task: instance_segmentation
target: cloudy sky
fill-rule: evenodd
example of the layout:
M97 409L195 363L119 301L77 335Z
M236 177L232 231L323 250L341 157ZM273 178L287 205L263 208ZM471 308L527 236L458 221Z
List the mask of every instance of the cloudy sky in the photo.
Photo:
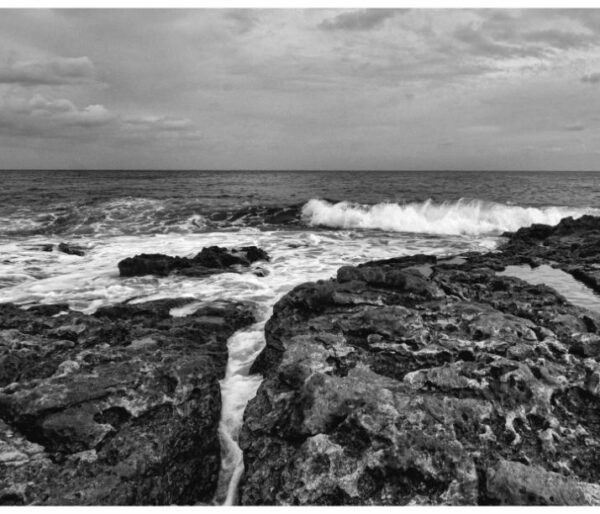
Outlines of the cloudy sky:
M284 169L600 169L600 11L566 10L434 10L380 9L220 10L3 10L0 17L0 168L141 168Z

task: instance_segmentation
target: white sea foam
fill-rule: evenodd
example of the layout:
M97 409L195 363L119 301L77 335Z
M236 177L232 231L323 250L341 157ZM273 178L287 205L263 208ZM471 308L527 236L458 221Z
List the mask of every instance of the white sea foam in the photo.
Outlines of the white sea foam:
M586 214L600 214L600 209L550 206L551 207L526 207L474 200L459 200L455 202L436 203L430 200L403 204L389 203L381 203L373 205L364 205L346 202L332 203L318 199L312 199L304 205L302 212L303 220L311 226L323 226L335 228L376 229L399 232L445 235L461 235L497 234L507 231L514 231L521 227L537 223L554 225L563 218L569 216L576 218Z

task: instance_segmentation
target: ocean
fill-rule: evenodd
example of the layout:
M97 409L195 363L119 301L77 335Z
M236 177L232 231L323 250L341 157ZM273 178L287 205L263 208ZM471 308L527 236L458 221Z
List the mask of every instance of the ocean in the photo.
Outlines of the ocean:
M556 224L562 217L600 214L600 173L500 172L200 171L0 171L0 301L28 305L66 302L74 309L89 313L101 306L124 301L139 302L169 297L195 297L197 303L171 313L179 316L204 303L222 299L246 300L255 303L259 323L233 336L229 342L230 357L226 378L222 381L223 417L221 424L223 467L216 503L234 502L236 481L241 471L241 453L235 444L244 407L260 383L260 377L248 376L248 369L264 344L263 327L276 300L300 282L330 278L341 265L417 253L449 255L465 251L485 251L495 249L503 233L536 223ZM227 273L201 278L181 276L119 278L117 264L121 259L141 253L193 256L204 246L224 246L258 245L271 255L267 276ZM68 255L57 251L42 251L42 246L65 241L85 247L85 256Z

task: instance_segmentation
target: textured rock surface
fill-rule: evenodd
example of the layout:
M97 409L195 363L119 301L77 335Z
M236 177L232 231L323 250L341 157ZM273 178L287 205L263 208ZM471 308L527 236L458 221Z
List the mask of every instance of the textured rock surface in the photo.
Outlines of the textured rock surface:
M160 254L142 254L122 260L118 264L120 275L126 277L152 274L161 276L165 276L173 272L190 276L202 276L225 272L240 271L248 271L251 264L260 261L269 261L269 256L265 251L255 246L228 249L221 247L213 246L202 249L194 258L177 257Z
M178 299L102 308L92 316L70 311L66 305L46 306L23 310L11 304L0 304L0 504L82 504L86 505L143 504L184 504L210 501L216 486L220 458L217 431L220 414L219 379L223 377L227 359L226 340L235 330L254 322L249 305L232 303L211 304L186 317L174 318L169 315L170 309L187 304L190 300Z
M75 244L60 242L57 247L58 251L68 254L72 255L83 256L85 255L85 248ZM52 247L48 250L46 246L43 251L51 251Z
M598 218L578 221L565 220L557 227L533 227L510 236L503 252L443 260L428 256L415 256L340 268L335 279L300 285L278 301L266 326L267 345L252 368L266 377L245 412L240 444L244 452L245 469L240 492L242 504L600 504L600 315L571 305L551 288L495 274L507 264L546 262L594 265L600 264Z

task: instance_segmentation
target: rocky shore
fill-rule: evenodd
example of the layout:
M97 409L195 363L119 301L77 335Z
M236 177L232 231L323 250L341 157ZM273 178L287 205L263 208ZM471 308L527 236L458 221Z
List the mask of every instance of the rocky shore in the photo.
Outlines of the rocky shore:
M252 305L237 302L212 302L186 316L174 317L172 312L198 300L179 298L132 304L125 303L98 309L92 316L69 310L68 305L41 305L26 309L10 304L0 304L0 505L148 505L209 503L214 495L220 467L218 428L221 412L219 380L224 377L228 357L226 342L233 333L255 322Z
M568 218L555 227L536 225L509 235L500 252L443 259L421 255L340 268L335 279L299 285L278 302L266 327L266 347L253 366L265 379L246 409L240 444L244 452L245 470L239 495L242 504L316 505L406 504L461 505L518 504L569 505L600 504L600 314L573 305L551 288L496 274L510 264L552 265L592 285L600 259L600 218L585 217L575 221Z
M499 251L484 254L470 253L450 258L416 255L341 267L333 279L299 285L279 300L265 329L266 346L250 370L265 377L256 395L247 406L240 438L245 467L238 495L241 505L478 505L511 504L572 505L600 504L600 313L575 306L554 289L500 274L508 266L552 266L600 292L600 218L585 216L576 220L567 218L555 227L535 225L507 235ZM42 305L24 309L12 304L0 304L0 504L209 504L214 494L220 465L220 448L217 430L221 412L219 381L225 374L228 337L255 321L251 305L238 302L213 302L181 318L172 315L195 299L181 298L100 308L92 316L69 310L68 305ZM190 258L145 253L119 262L120 276L183 274L200 277L226 271L257 272L257 263L270 257L258 247L231 249L211 247Z

